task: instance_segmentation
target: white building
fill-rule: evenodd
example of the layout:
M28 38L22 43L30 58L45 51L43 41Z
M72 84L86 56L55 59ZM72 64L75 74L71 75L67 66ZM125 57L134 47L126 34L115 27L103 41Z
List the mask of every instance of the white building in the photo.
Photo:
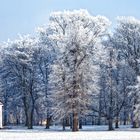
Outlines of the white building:
M2 107L3 105L0 101L0 128L3 128L2 121Z

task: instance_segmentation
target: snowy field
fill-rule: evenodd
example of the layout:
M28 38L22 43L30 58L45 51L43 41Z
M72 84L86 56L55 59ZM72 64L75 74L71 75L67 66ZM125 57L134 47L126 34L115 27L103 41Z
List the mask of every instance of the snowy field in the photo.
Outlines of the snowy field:
M61 129L63 128L59 127L51 127L51 130L46 130L42 127L36 127L32 130L28 130L23 127L13 127L10 129L6 129L0 130L0 140L140 140L140 129L131 129L130 126L122 127L114 131L107 131L107 126L84 126L82 131L76 132L72 132L68 130L64 132Z

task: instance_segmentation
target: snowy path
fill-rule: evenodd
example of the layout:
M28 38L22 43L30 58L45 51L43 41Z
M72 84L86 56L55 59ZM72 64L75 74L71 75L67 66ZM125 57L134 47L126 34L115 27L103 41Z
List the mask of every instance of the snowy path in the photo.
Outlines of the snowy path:
M53 130L51 131L47 131L41 128L41 129L28 130L22 129L14 129L4 130L0 130L0 140L140 140L140 131L138 128L137 131L131 131L131 129L126 128L124 132L122 127L122 131L120 128L120 131L97 131L98 129L94 131L91 131L88 126L87 130L88 130L87 132L85 128L85 131L74 132L66 131L67 132ZM98 126L97 128L99 128Z

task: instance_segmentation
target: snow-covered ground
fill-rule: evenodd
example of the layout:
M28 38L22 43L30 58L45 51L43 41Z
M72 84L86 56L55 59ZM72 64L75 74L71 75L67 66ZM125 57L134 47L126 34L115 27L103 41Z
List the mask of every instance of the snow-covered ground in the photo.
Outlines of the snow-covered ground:
M118 129L114 131L107 131L107 126L84 126L82 131L77 132L72 132L68 129L64 132L62 131L62 127L51 127L51 129L49 130L44 129L44 127L34 127L34 129L33 130L29 130L24 127L20 127L13 127L10 129L1 129L0 132L0 140L140 140L140 129L132 129L131 126L122 126Z

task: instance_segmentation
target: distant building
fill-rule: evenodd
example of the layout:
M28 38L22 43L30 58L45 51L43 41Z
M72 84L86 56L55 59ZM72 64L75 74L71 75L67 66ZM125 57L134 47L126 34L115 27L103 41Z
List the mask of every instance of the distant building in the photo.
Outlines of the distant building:
M2 121L2 109L3 105L0 101L0 128L3 128Z

